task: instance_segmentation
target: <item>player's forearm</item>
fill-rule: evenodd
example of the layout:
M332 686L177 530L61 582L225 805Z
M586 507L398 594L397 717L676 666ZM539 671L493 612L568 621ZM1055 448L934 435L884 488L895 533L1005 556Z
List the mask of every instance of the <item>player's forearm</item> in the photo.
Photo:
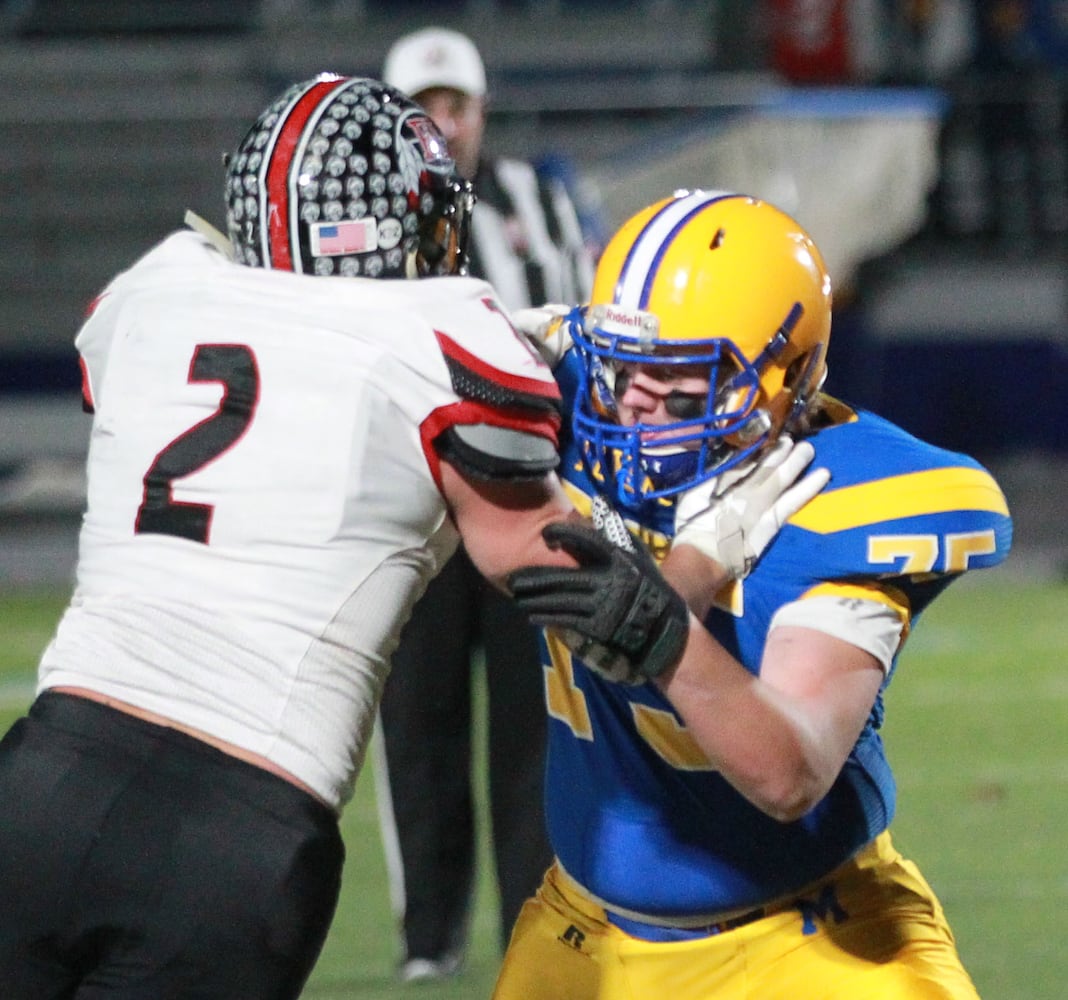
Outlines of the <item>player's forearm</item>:
M664 577L685 600L696 620L691 622L691 636L679 665L658 683L685 721L688 730L709 759L741 794L764 812L787 822L807 812L828 790L842 764L840 760L828 759L823 742L794 702L749 673L699 623L708 612L714 595L731 579L725 568L696 548L683 544L673 547L661 567Z
M453 516L472 562L491 583L503 590L509 574L520 567L542 565L574 567L576 561L565 552L549 548L542 535L543 529L553 522L577 515L555 475L548 475L537 481L491 482L471 482L446 463L442 463L442 478Z
M665 579L684 600L689 608L698 619L703 620L710 609L714 595L731 579L726 569L693 546L683 544L672 547L660 568Z
M656 682L682 718L690 734L711 763L742 795L762 811L782 822L793 821L806 813L827 793L843 762L830 756L825 743L797 703L750 674L693 618L684 656L674 668Z

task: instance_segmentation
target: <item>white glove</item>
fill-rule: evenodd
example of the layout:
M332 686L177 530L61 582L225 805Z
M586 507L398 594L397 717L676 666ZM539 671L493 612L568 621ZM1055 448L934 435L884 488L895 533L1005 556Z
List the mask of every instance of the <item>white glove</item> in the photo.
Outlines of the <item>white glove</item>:
M830 471L820 467L797 481L816 453L813 445L807 441L795 442L784 434L774 445L754 462L745 463L691 489L681 496L676 507L674 544L689 544L719 563L734 580L743 579L786 521L819 493L830 479Z
M541 306L515 310L510 313L511 322L517 331L524 335L550 368L555 368L572 344L572 340L564 319L572 309L569 305L555 303L548 303Z

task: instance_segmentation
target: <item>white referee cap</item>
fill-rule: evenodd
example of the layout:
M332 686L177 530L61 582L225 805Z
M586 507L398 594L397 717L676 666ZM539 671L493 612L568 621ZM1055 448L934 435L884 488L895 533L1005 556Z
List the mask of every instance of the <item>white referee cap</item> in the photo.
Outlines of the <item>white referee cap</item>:
M412 96L433 87L447 87L471 96L480 97L486 94L486 76L483 62L476 46L465 34L446 28L429 27L401 37L389 49L383 67L382 81Z

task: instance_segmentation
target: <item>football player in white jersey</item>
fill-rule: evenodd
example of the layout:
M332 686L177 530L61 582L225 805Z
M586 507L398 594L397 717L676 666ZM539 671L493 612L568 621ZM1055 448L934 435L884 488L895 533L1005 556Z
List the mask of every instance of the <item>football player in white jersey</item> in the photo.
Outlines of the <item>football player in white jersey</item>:
M435 126L418 105L377 81L324 75L291 87L262 113L227 164L227 238L195 218L107 285L78 335L86 409L93 414L85 511L74 595L39 665L38 697L0 744L0 980L5 1000L66 996L296 998L319 953L336 905L343 855L337 820L361 766L391 650L412 603L461 538L481 571L495 583L527 564L573 565L570 556L547 548L541 529L572 512L556 476L559 394L549 370L511 326L486 282L462 276L471 199Z

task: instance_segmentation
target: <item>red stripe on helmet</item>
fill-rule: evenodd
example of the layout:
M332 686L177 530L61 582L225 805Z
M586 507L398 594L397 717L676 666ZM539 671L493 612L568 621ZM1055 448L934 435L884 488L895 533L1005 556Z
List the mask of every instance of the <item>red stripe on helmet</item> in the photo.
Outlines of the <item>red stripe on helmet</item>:
M266 174L268 260L264 262L274 269L295 270L289 239L289 196L288 179L294 151L302 138L306 125L323 98L340 84L348 82L345 77L331 77L318 82L307 90L293 105L278 129Z

